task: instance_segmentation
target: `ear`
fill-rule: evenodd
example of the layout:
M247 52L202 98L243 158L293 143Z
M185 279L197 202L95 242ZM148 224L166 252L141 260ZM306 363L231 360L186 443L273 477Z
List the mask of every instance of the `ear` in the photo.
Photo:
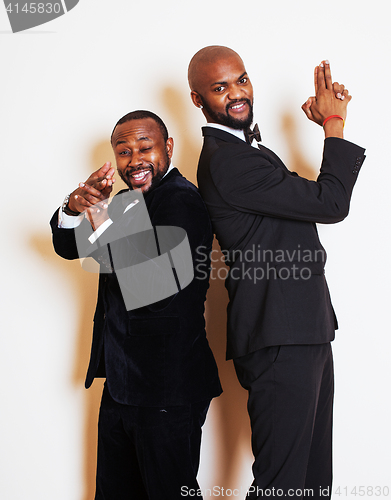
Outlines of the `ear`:
M202 97L195 91L191 91L191 98L193 102L194 105L199 108L203 105Z
M172 137L169 137L167 141L166 142L166 148L167 154L170 160L172 158L173 152L174 142Z

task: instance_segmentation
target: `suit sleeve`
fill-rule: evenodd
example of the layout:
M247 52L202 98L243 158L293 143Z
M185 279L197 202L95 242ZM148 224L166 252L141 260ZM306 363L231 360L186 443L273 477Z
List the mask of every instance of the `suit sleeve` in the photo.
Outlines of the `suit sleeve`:
M50 222L50 224L52 231L52 236L53 246L57 254L62 257L69 260L77 259L79 258L79 254L76 242L75 233L75 229L70 229L62 228L58 227L58 211L61 209L57 209ZM90 232L92 235L92 230ZM84 221L81 223L84 224Z
M220 194L226 203L240 211L274 217L313 222L328 223L339 222L347 216L352 192L358 173L365 158L363 148L342 139L328 137L325 141L321 171L316 181L310 181L301 177L292 175L279 160L253 148L239 146L235 144L226 144L215 152L211 159L211 175Z

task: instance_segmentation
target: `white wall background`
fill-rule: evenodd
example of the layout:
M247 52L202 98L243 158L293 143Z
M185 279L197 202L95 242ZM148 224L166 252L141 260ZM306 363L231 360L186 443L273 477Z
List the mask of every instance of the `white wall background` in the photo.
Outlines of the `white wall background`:
M101 385L97 382L88 392L82 387L90 348L91 322L96 296L96 277L81 270L77 262L63 262L52 250L48 220L66 194L108 159L112 159L108 138L117 119L130 110L143 108L153 110L163 118L175 140L174 162L192 182L201 143L202 116L190 102L186 76L188 61L199 48L212 44L228 45L242 55L255 89L255 114L262 131L264 144L274 149L291 168L301 164L301 172L313 175L320 163L323 139L322 129L307 121L299 106L313 93L312 70L324 57L330 59L334 78L346 84L353 97L347 117L346 138L367 148L367 158L355 189L349 217L339 225L320 227L321 238L328 252L327 276L340 327L334 346L336 372L334 489L340 487L341 498L354 498L353 486L390 486L390 269L390 169L389 150L391 109L389 96L390 52L389 7L385 1L258 0L251 3L171 0L142 2L123 0L82 0L70 13L50 23L20 34L12 34L4 8L0 5L0 51L1 55L0 134L2 257L1 315L0 498L4 500L89 500L93 499L96 423ZM222 282L213 282L207 305L209 338L220 366L225 394L213 403L205 428L199 479L202 488L247 488L251 481L251 457L245 395L236 382L231 364L224 361L224 310L226 297Z

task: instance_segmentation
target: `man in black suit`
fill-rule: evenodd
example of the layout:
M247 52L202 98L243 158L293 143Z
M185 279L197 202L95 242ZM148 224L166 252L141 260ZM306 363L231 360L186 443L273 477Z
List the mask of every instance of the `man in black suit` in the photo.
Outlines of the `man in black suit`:
M221 393L216 365L205 335L204 303L208 285L209 263L197 248L211 248L212 232L207 210L195 186L189 182L170 164L173 151L173 141L161 119L149 111L135 111L124 116L113 129L112 142L119 175L130 188L117 194L108 206L107 199L112 189L114 171L109 162L95 172L70 195L51 220L54 248L59 255L69 260L90 255L100 264L98 299L95 315L91 356L86 382L88 388L95 377L106 377L99 418L97 478L96 500L127 500L131 499L168 500L183 498L183 493L199 489L196 477L199 463L201 431L211 399ZM138 298L142 279L131 271L139 265L155 271L144 278L151 295L160 287L164 290L158 301L134 305L131 300ZM178 270L187 253L180 250L182 235L189 249L191 273L195 278L184 283ZM161 258L167 262L176 293L167 292L168 275L160 272Z
M248 129L253 120L253 90L243 62L237 53L225 47L211 46L200 50L191 61L188 75L193 103L202 110L208 123L203 129L204 143L198 166L198 184L212 220L213 228L230 268L226 284L229 293L227 359L233 358L239 381L249 392L248 407L252 429L253 467L254 481L249 490L249 498L258 498L270 494L301 498L309 489L314 497L329 497L332 478L332 451L333 363L330 343L333 339L337 325L324 274L325 252L318 238L316 223L336 223L345 218L348 213L352 190L364 157L364 149L342 139L347 106L351 98L344 86L332 82L329 63L325 61L315 69L315 94L302 107L309 119L323 126L325 134L323 161L317 181L309 181L288 170L282 162L271 150L255 143L260 141L259 130Z

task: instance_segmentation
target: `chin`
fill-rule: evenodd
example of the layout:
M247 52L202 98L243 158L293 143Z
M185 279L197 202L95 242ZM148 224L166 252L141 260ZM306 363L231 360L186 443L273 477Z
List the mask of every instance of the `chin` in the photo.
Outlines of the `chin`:
M147 184L149 185L145 185L138 188L134 188L136 189L140 189L143 194L149 191L151 187L151 184Z
M143 193L147 192L150 188L151 186L150 184L139 186L133 186L133 185L129 183L127 184L130 190L139 190Z

